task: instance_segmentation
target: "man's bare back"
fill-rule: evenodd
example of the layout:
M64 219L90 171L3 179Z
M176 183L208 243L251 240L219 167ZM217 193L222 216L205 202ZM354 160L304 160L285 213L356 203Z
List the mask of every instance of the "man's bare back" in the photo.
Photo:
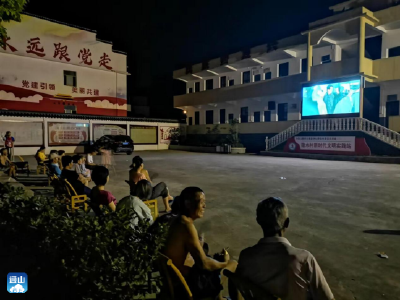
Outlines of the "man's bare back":
M192 239L191 236L193 231L195 235L197 235L197 231L193 224L193 221L188 219L184 216L177 216L170 226L169 233L164 253L167 256L172 260L174 264L181 272L185 276L190 271L189 267L185 267L185 261L187 256L189 252L189 248L186 244Z

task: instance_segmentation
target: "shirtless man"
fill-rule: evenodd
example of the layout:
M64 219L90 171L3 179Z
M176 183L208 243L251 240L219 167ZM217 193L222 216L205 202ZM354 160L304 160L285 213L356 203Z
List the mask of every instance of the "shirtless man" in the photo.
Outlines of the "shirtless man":
M185 278L192 292L195 299L218 296L222 299L220 292L222 289L222 284L220 275L222 275L222 269L226 268L235 273L237 265L235 261L230 261L230 257L227 251L223 249L224 258L224 262L217 261L206 255L201 245L198 233L194 225L195 220L203 217L206 205L206 200L204 192L199 187L188 187L183 190L180 196L175 198L175 201L179 201L179 211L177 217L171 224L164 252L165 255L169 257Z

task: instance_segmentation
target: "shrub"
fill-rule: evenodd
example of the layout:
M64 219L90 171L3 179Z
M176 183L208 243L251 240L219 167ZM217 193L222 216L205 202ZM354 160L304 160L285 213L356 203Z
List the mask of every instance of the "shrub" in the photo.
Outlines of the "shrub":
M26 262L18 267L28 274L30 282L35 275L38 279L42 276L47 277L45 294L49 294L49 272L53 272L50 277L58 277L62 290L52 291L53 295L57 295L68 294L75 299L133 299L133 297L155 292L159 290L160 281L149 276L152 270L153 265L165 240L166 228L161 225L149 231L149 224L147 220L141 221L134 229L130 225L130 220L135 215L134 211L109 212L100 218L87 213L69 213L64 205L52 199L37 196L30 198L25 197L22 188L17 189L3 185L0 190L0 254L2 260Z

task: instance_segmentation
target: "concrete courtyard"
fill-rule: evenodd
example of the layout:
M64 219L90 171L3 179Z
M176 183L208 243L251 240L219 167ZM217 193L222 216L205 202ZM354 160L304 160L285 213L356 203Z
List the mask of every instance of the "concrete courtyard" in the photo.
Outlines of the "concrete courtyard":
M204 190L207 198L207 206L204 219L196 221L196 226L199 232L204 232L212 253L219 251L224 247L230 247L231 258L238 259L241 250L255 244L262 236L262 232L255 220L255 211L258 202L270 196L279 196L288 204L291 223L286 235L293 246L306 249L313 253L320 265L334 294L336 299L400 299L400 203L399 199L400 179L400 166L351 162L322 161L290 158L280 158L244 155L205 154L174 151L135 152L143 158L154 184L163 181L167 183L173 196L178 195L182 189L188 186L198 186ZM111 171L110 181L107 187L118 199L129 194L128 186L124 181L128 176L128 169L132 156L122 155L115 155L115 171ZM376 252L385 252L390 259L383 259L376 256ZM160 211L164 210L161 199L159 203Z

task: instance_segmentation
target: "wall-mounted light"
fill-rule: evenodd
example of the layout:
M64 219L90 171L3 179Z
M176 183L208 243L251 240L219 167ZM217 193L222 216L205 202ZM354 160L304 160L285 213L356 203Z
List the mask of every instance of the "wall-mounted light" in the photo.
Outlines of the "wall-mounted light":
M263 65L265 63L260 60L256 58L252 58L253 61L259 63Z
M237 71L237 69L229 65L226 65L226 67L234 71Z
M187 112L188 111L184 110L183 113L186 114Z
M208 72L218 76L219 74L216 72L209 70L206 71Z

